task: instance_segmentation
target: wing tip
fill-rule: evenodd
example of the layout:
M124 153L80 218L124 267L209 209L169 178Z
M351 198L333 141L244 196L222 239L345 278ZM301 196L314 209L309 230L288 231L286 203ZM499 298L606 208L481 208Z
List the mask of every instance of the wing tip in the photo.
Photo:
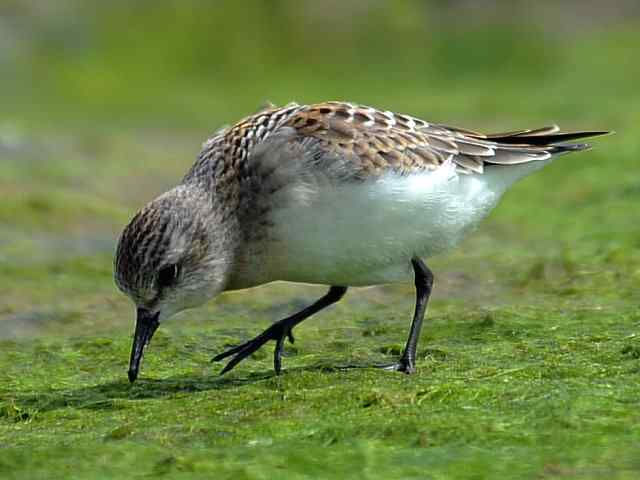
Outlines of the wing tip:
M585 151L591 149L592 145L588 143L552 143L550 143L553 153L561 153L577 151ZM607 136L615 134L614 130L607 131L601 130L603 131L592 131L576 132L575 134L571 133L565 134L568 136L576 135L574 139L583 138L589 138ZM572 138L565 138L570 140Z
M614 131L597 130L589 131L563 132L557 132L550 127L543 127L545 128L532 131L534 133L525 133L500 137L494 136L490 139L500 145L509 145L521 147L546 147L550 148L558 146L563 146L572 145L566 142L580 139L612 135Z

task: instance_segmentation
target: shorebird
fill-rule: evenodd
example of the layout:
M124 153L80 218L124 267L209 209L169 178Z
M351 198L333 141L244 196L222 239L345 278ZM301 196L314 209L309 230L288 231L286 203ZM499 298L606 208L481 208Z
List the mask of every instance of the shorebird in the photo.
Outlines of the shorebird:
M568 141L609 133L602 131L560 132L557 126L487 135L399 114L344 102L327 102L309 105L292 104L264 109L217 133L205 143L195 163L177 186L157 197L136 214L121 234L114 263L116 285L136 304L137 316L128 376L131 383L137 378L144 349L162 321L185 309L198 306L222 292L248 288L277 280L327 285L329 291L312 305L271 325L253 339L215 356L214 361L232 357L220 374L230 370L269 341L275 341L274 370L280 374L284 340L294 341L293 328L305 319L341 299L349 287L415 281L416 302L407 342L400 359L387 368L409 374L415 372L417 343L435 277L423 260L451 249L491 211L507 188L519 179L547 165L558 155L588 149L588 145Z

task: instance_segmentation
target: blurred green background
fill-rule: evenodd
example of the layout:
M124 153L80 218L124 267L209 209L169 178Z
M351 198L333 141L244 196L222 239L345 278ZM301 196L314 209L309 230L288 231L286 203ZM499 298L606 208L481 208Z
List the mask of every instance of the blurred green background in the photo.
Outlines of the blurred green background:
M639 475L638 356L640 261L640 170L638 166L640 111L640 4L635 1L592 2L408 1L161 1L1 0L0 7L0 357L1 444L0 469L8 478L36 471L46 479L53 468L101 478L120 475L138 461L155 474L224 473L240 478L263 478L272 471L287 476L278 458L290 458L295 478L319 478L325 470L317 456L334 455L333 474L418 478L428 465L435 478L544 477L559 476L635 478ZM319 295L320 287L278 284L228 295L165 326L147 356L142 376L172 380L128 387L124 378L133 319L132 304L115 290L110 274L116 237L136 209L178 181L194 160L203 141L217 129L259 109L262 104L306 103L331 99L352 101L482 131L519 129L557 123L565 129L612 129L618 134L594 141L594 151L562 159L514 187L483 226L453 254L432 261L437 283L424 342L450 358L433 366L428 353L422 355L424 375L410 382L370 372L341 377L334 372L304 371L279 383L219 383L206 359ZM321 320L301 329L300 344L284 364L301 368L323 361L378 360L403 340L413 295L410 284L357 290ZM544 403L537 428L523 416L530 405L501 411L503 384L482 384L482 395L467 386L417 402L418 394L474 369L521 368L534 370L514 380L522 396ZM571 417L578 431L554 432L576 397L591 397L602 373L625 397L586 410L594 425ZM317 405L299 413L298 423L280 418L296 402L280 402L288 381L289 392L324 384ZM553 384L528 382L568 344L567 355L553 359L559 366L584 365L573 373L575 389L556 376ZM147 408L193 412L219 430L203 432L187 417L175 422L148 414L157 430L137 420ZM513 340L492 331L496 324L530 334L522 359L512 352ZM223 413L240 401L247 410L260 409L270 428L250 415L239 428ZM243 369L266 373L271 363L267 352ZM320 420L332 406L347 417L329 427ZM459 436L447 435L466 419L482 429ZM288 445L308 442L308 456L287 457ZM488 328L487 349L478 361L478 328ZM416 420L387 434L383 426L393 411L397 422ZM63 456L67 442L83 443L76 455ZM468 409L456 415L430 423L443 410ZM560 391L558 411L544 393ZM358 332L346 348L340 340L345 331ZM371 398L379 412L357 410ZM112 466L91 463L97 450ZM415 445L435 447L423 455L415 453ZM549 341L545 354L528 350ZM377 334L362 338L368 324ZM36 462L28 451L42 452ZM515 434L525 431L529 444ZM316 424L311 434L301 427Z

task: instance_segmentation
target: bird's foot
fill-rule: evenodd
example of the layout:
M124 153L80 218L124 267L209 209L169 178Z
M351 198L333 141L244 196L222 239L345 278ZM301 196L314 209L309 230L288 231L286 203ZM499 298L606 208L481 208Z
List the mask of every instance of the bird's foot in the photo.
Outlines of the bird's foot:
M275 323L254 338L240 345L234 347L214 357L212 362L221 360L233 355L233 357L220 373L222 375L233 369L239 363L259 349L270 340L274 340L276 344L274 351L274 371L279 375L281 371L281 359L284 348L284 342L287 337L292 344L295 340L292 331L292 327L283 321Z
M399 361L394 363L390 364L377 365L377 367L389 371L395 371L407 374L408 375L412 374L416 372L415 360L410 359L403 356Z

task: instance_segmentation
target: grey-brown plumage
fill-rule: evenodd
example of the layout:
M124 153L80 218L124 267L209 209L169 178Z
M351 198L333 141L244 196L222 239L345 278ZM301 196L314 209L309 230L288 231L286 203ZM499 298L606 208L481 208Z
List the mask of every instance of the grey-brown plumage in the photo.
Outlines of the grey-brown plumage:
M283 108L272 108L248 117L206 142L199 160L185 180L192 180L210 159L224 158L222 168L230 168L232 172L241 173L240 166L244 164L255 146L283 127L291 127L297 141L317 145L320 150L345 157L356 175L369 176L382 174L390 170L406 173L435 169L451 156L461 173L481 172L485 164L510 165L548 158L553 153L586 148L586 145L556 145L562 142L604 134L608 132L588 132L560 133L557 126L487 135L455 127L429 123L414 117L341 102L327 102L313 105L291 104Z
M129 377L135 379L143 349L160 321L185 308L196 306L225 290L243 288L275 280L301 281L346 286L405 280L413 265L414 275L428 276L428 269L415 259L449 249L493 207L500 195L513 181L543 165L556 154L585 149L588 145L565 142L606 132L559 133L557 126L489 135L427 122L413 117L337 101L311 105L291 105L263 110L216 134L205 143L198 159L179 185L157 198L135 215L120 238L115 261L115 279L118 287L135 301L139 318ZM248 346L249 350L271 339L277 340L277 370L283 339L293 328L289 325ZM247 355L247 348L236 351L231 367ZM327 302L337 301L345 291L334 290ZM413 370L413 360L407 357L401 371Z

